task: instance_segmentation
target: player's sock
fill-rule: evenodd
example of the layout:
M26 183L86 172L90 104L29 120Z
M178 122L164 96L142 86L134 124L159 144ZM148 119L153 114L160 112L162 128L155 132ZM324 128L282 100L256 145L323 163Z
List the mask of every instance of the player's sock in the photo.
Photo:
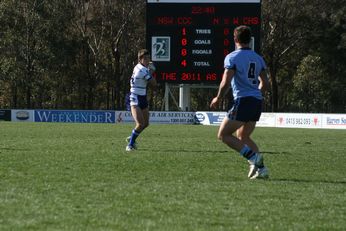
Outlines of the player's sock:
M255 157L256 153L257 152L252 151L252 149L246 145L241 149L240 154L242 156L248 160L249 160Z
M134 146L135 142L137 137L139 136L140 132L139 132L134 129L133 128L132 132L129 144L129 146Z
M257 164L255 165L259 168L263 168L264 166L263 159L260 154L255 152L250 148L249 148L246 144L240 152L240 155L247 159L250 162L248 163Z

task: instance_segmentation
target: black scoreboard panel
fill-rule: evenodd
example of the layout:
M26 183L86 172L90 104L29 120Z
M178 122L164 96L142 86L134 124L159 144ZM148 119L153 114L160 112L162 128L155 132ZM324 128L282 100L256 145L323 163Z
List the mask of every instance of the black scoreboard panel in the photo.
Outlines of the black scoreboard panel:
M219 1L207 0L203 1L163 0L147 0L146 44L151 53L152 59L157 69L155 76L158 82L183 83L211 83L219 84L222 78L224 57L235 48L233 37L233 29L240 25L247 25L251 27L253 35L252 45L257 52L260 44L261 7L260 0L227 0Z

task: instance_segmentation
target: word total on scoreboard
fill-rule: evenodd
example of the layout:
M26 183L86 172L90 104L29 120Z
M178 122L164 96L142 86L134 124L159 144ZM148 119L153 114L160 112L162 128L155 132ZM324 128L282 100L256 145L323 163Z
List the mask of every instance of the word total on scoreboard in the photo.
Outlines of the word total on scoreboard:
M199 1L195 0L147 0L147 22L146 35L147 47L151 51L151 55L157 69L155 75L158 82L182 83L220 83L222 78L224 57L235 49L233 37L233 32L234 28L240 25L247 25L251 27L253 35L251 43L252 48L258 52L260 43L261 7L261 0L203 0Z

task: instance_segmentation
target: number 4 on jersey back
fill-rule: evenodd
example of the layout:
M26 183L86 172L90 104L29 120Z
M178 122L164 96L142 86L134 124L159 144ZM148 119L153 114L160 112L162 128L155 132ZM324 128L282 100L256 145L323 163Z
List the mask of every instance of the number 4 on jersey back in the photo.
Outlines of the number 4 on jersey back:
M255 77L256 63L254 62L250 62L249 64L248 73L248 77L250 82L255 85L258 84L258 80L256 75Z

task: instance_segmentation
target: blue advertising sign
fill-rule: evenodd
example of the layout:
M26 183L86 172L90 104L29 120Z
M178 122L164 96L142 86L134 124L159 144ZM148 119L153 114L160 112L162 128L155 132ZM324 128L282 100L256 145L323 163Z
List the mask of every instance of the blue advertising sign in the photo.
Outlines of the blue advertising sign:
M66 111L60 110L35 110L35 122L52 122L75 123L115 123L115 112L113 111L82 111L64 110Z
M220 125L224 118L227 114L226 112L196 112L195 117L195 121L197 124L210 125Z

